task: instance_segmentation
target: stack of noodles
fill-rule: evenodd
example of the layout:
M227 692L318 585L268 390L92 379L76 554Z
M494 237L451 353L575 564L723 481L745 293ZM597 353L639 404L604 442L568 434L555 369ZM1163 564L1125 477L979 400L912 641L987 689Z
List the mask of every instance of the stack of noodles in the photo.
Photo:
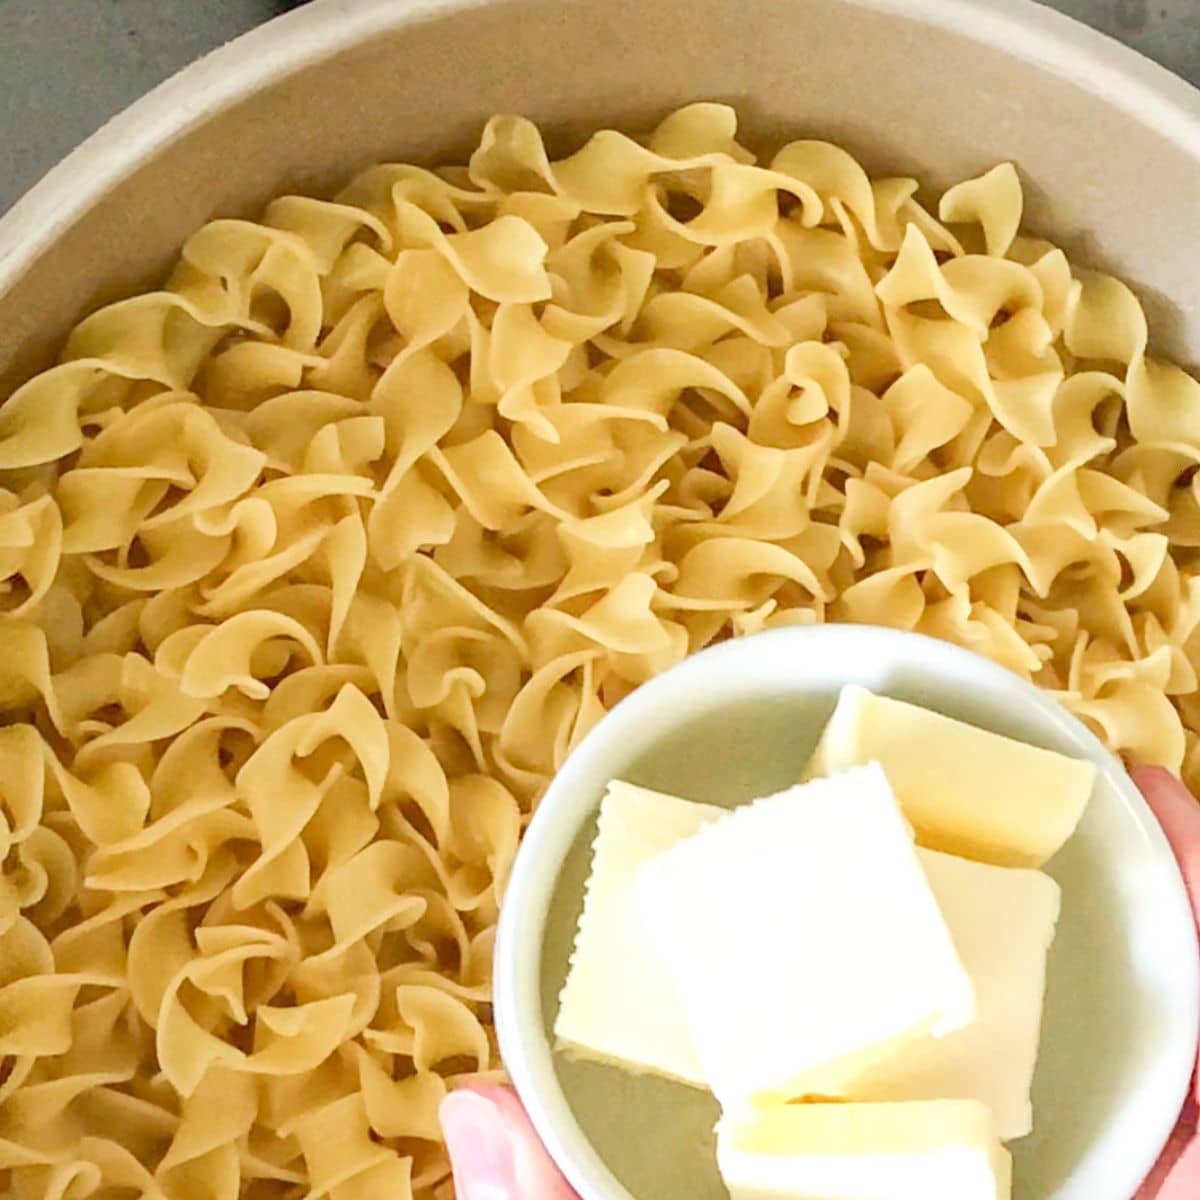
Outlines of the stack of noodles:
M493 119L467 168L375 167L331 202L286 196L255 222L218 220L191 237L165 289L107 307L77 326L59 363L10 396L0 414L0 1191L19 1200L448 1197L453 1193L435 1116L444 1091L466 1075L499 1073L489 1009L489 965L498 905L522 828L554 769L601 713L644 680L712 641L788 623L869 622L922 631L980 651L1053 692L1118 751L1200 778L1198 666L1200 385L1148 355L1144 314L1125 285L1075 269L1053 245L1019 234L1022 190L1008 165L954 187L930 210L907 179L870 179L845 151L817 141L788 144L764 167L737 145L731 110L702 103L667 117L644 145L608 131L556 164L527 120Z

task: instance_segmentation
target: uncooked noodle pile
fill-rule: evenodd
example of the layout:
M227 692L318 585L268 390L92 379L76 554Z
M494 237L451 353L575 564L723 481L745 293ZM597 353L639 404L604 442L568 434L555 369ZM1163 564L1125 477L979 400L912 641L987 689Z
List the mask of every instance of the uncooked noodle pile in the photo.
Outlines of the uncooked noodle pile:
M1054 246L1018 234L1022 190L1009 165L951 188L931 214L908 179L870 179L845 151L818 141L793 142L762 167L738 146L730 109L698 104L668 117L644 146L609 131L554 165L527 120L494 118L466 169L372 168L331 202L287 196L256 223L220 219L192 236L166 289L102 309L73 331L61 363L24 386L0 410L0 705L0 1191L19 1200L450 1197L435 1109L456 1079L499 1071L487 999L496 908L523 824L555 768L599 715L634 687L708 642L791 622L862 621L918 630L976 649L1049 689L1120 751L1200 777L1198 506L1200 384L1147 354L1143 311L1119 281L1073 269Z

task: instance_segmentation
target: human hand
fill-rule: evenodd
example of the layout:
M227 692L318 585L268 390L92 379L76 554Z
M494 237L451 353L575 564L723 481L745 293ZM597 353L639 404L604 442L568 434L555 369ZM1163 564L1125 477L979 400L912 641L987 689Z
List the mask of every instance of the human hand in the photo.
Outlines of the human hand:
M454 1091L442 1104L441 1119L454 1173L458 1200L579 1200L549 1158L513 1090L498 1085L478 1083ZM1159 820L1176 854L1200 924L1200 806L1179 780L1160 767L1135 768L1132 777ZM1200 1133L1197 1129L1197 1113L1200 1102L1200 1064L1193 1092L1163 1153L1134 1200L1196 1200L1200 1195Z
M1162 767L1144 767L1133 770L1132 776L1163 828L1171 844L1187 885L1198 924L1200 920L1200 805L1180 781ZM1200 1105L1200 1067L1199 1063L1192 1092L1176 1127L1158 1162L1133 1200L1196 1200L1200 1195L1200 1132L1197 1127L1198 1109Z

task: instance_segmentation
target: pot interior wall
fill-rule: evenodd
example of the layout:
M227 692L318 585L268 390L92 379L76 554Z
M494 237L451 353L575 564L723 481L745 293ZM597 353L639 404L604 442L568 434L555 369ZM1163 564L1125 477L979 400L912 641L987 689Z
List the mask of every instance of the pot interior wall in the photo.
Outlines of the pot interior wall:
M572 0L495 0L473 5L394 5L395 27L354 45L338 39L339 3L318 4L287 17L278 32L302 66L258 92L235 99L213 118L156 148L137 170L95 198L49 249L28 261L0 299L0 396L47 362L74 321L95 306L155 283L190 230L216 215L253 215L272 194L295 188L327 193L358 167L387 158L443 162L467 151L489 113L517 110L544 124L556 146L570 147L598 124L638 129L672 107L703 97L736 103L752 145L803 135L836 139L876 171L913 173L939 187L1008 157L1019 164L1028 187L1028 226L1061 242L1081 262L1115 271L1136 285L1151 309L1157 346L1185 362L1200 359L1200 280L1183 250L1200 208L1200 163L1179 146L1095 93L992 45L846 0ZM238 93L237 72L263 43L252 41L223 50L229 94ZM98 181L79 171L78 190L100 189ZM8 250L0 222L0 263Z

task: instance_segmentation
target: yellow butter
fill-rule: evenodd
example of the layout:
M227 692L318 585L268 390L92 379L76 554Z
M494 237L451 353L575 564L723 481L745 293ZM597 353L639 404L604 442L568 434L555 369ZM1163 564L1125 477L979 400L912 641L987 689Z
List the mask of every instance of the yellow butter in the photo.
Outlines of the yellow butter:
M921 845L998 865L1036 867L1045 863L1076 829L1094 784L1095 770L1092 764L1006 738L911 704L875 695L855 685L844 688L808 769L807 777L825 776L873 761L881 764Z
M955 1101L784 1105L723 1117L717 1128L717 1162L733 1200L1008 1200L1011 1194L1011 1159L997 1137L989 1110L977 1101Z
M707 1083L725 1108L816 1092L828 1094L846 1073L852 1076L898 1040L960 1028L973 1017L973 990L915 852L911 834L881 769L869 766L762 799L701 830L641 868L639 882L645 918L657 938Z
M999 1137L1005 1141L1027 1135L1032 1129L1031 1087L1038 1053L1048 955L1060 909L1060 890L1056 882L1039 871L992 866L922 849L918 855L976 993L976 1018L969 1025L942 1038L921 1038L908 1043L892 1057L875 1063L847 1089L854 1098L870 1100L975 1099L989 1106L994 1116Z
M554 1032L563 1050L702 1087L704 1082L670 979L639 908L634 879L643 864L722 816L728 811L615 781L602 801L590 875L569 973L562 992Z

